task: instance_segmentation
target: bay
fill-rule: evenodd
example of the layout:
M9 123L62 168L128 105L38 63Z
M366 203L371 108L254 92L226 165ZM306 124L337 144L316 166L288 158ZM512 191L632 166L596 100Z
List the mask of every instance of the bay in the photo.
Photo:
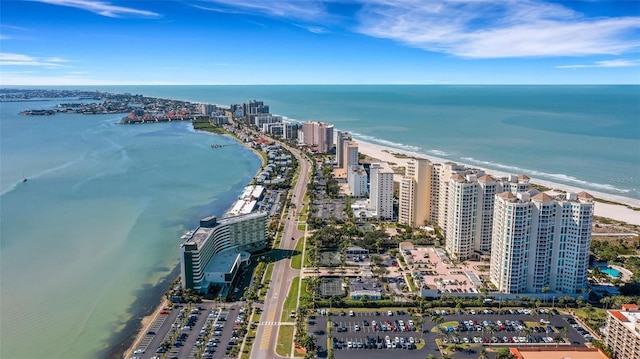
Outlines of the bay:
M2 319L0 338L0 358L78 358L107 357L117 349L144 311L158 302L160 295L168 288L162 280L174 271L178 263L179 236L186 230L195 228L200 218L212 214L221 215L261 166L257 156L231 138L193 131L189 122L146 125L118 125L119 115L92 115L18 116L21 109L53 106L56 102L1 103L0 131L1 135L0 259L1 286L0 315ZM228 145L217 150L210 147L212 142Z

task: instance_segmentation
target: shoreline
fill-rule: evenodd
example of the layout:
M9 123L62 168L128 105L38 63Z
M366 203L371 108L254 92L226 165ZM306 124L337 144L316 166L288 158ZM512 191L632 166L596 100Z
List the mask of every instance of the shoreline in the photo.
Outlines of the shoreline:
M581 188L540 179L533 177L529 182L556 190L574 192L587 191L595 197L599 199L620 203L616 204L605 203L596 201L594 212L595 216L605 217L635 225L640 225L640 211L635 211L625 206L629 206L640 208L640 200L630 198ZM396 163L392 166L401 166L406 167L407 162L414 158L424 158L436 163L454 162L449 160L382 145L354 138L358 145L358 151L372 158L387 162ZM455 162L469 167L483 169L489 174L501 177L516 173L511 173L487 168L463 162ZM394 181L398 181L402 176L397 174L394 177ZM396 157L396 155L409 156L407 157Z
M153 324L160 313L170 302L165 298L164 293L161 297L159 302L151 313L145 316L140 320L136 319L138 323L137 332L133 333L134 337L130 343L121 343L127 348L118 357L126 359L131 357L137 346L148 332L148 328ZM255 155L259 158L262 164L253 177L254 178L261 170L265 163L264 157L254 148L248 145L244 142L228 133L222 134L215 133L204 130L198 130L191 128L196 132L228 137L238 142L243 147L250 150ZM175 278L172 273L162 280L174 280L169 278L171 277Z

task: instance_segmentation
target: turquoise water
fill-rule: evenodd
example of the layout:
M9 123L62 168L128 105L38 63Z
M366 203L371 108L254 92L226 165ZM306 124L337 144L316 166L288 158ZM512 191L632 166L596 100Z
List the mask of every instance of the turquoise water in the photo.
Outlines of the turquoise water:
M128 329L124 326L154 303L164 289L160 283L178 264L177 246L180 233L196 226L199 217L223 212L260 167L259 159L244 147L232 146L211 150L210 143L234 144L231 139L192 131L187 123L124 126L116 124L120 116L57 115L49 117L20 117L20 110L52 107L57 102L0 103L0 358L83 358L104 357L118 349ZM510 172L524 172L534 177L633 198L640 198L640 86L123 86L91 88L96 89L227 105L258 98L270 105L272 112L300 120L318 120L334 123L338 129L351 131L358 138L402 149Z
M601 272L609 275L615 278L619 277L621 275L620 271L617 270L610 267L601 267Z
M507 86L317 85L291 86L154 86L98 87L113 92L125 90L132 93L227 105L257 99L269 104L271 112L302 121L317 120L333 123L336 128L353 132L356 138L414 152L511 173L521 172L535 178L640 200L640 86Z
M118 125L119 116L58 115L49 117L24 117L17 114L22 109L53 105L54 102L0 103L0 162L2 171L0 178L0 271L1 275L0 308L0 358L86 358L105 357L118 348L129 329L124 325L133 318L135 323L145 309L153 305L167 287L159 282L177 267L179 238L183 231L194 228L202 216L213 214L221 215L260 167L260 158L228 137L193 132L189 123L172 123L152 125ZM209 147L212 142L230 145L214 150Z

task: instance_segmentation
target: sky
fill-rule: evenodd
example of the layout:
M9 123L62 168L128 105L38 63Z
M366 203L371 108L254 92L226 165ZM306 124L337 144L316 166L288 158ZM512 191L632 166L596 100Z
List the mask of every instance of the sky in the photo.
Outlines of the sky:
M0 86L194 84L640 84L640 0L592 0L570 1L530 0L151 0L125 1L71 0L3 0L0 4Z

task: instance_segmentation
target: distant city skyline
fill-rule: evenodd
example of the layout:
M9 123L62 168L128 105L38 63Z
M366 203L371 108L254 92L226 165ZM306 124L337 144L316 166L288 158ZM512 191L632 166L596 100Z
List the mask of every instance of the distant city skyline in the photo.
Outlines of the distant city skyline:
M3 1L0 16L0 86L63 85L286 84L640 84L640 1L585 0L581 1L495 0L230 0L136 1L58 0L34 0L30 1Z

